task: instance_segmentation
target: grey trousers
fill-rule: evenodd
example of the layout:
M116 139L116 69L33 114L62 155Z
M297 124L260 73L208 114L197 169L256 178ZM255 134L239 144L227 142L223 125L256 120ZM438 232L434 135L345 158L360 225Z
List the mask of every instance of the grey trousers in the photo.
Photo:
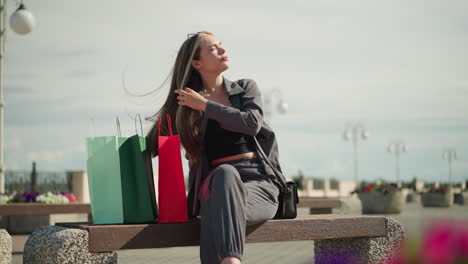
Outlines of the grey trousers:
M200 247L200 259L202 264L219 264L226 257L236 257L242 260L245 241L246 226L263 222L273 218L277 212L279 189L265 173L264 169L257 159L244 158L238 160L219 163L214 168L210 168L209 173L203 182L200 191L200 198L201 206L200 210L201 222Z

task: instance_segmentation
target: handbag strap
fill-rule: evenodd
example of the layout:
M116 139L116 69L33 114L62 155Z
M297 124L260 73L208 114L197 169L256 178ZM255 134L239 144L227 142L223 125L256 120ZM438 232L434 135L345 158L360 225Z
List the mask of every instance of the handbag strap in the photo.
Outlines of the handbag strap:
M168 128L169 130L170 136L174 136L173 135L171 120L170 116L168 113L166 116ZM158 136L161 136L161 117L158 117Z
M282 191L292 191L287 185L285 181L279 176L278 177L279 172L277 170L271 163L271 162L264 152L255 136L253 136L255 141L257 144L257 149L263 157L274 172L278 180L281 185L282 189Z

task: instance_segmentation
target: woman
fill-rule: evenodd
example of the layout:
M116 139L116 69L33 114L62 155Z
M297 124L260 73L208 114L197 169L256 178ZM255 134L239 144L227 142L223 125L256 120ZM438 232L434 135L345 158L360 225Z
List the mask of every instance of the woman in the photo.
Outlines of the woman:
M176 134L180 135L182 145L185 149L190 168L189 175L188 218L198 217L201 221L200 248L201 263L214 264L241 263L245 240L245 230L246 226L264 222L274 217L278 207L279 183L273 170L285 180L278 161L278 149L273 131L263 120L262 100L259 88L253 80L243 79L233 82L221 75L229 67L227 53L213 33L200 32L188 38L182 45L178 53L173 70L170 90L164 106L153 116L153 122L160 116L170 115L176 122ZM148 135L152 157L157 156L157 126L156 121ZM166 133L167 127L163 125L161 129Z

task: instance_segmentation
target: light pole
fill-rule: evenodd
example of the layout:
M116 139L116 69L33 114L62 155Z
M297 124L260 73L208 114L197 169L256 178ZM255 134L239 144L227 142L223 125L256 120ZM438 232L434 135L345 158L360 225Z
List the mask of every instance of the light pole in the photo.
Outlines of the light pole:
M265 121L270 124L271 117L273 113L273 105L272 103L273 95L276 94L279 96L279 101L276 110L281 114L285 114L288 109L288 104L282 99L282 95L281 91L277 88L273 88L265 93L265 104L264 111Z
M387 148L387 152L395 154L396 162L396 180L398 185L400 181L399 176L400 172L399 163L399 157L400 153L407 152L407 148L404 142L400 140L396 140L388 145Z
M344 140L349 141L351 140L353 144L354 155L354 179L356 183L356 185L359 185L358 180L359 180L358 175L358 156L357 145L360 140L367 140L369 136L368 132L361 123L351 123L353 124L348 124L343 134L343 136Z
M6 29L5 22L6 4L6 0L0 0L0 193L5 193L5 173L6 167L4 163L3 147L4 143L3 137L4 133L3 129L4 113L4 108L5 106L3 96L3 60L5 48ZM19 6L14 13L10 16L10 25L13 30L14 31L19 34L22 35L29 33L35 26L35 21L34 17L25 7L21 0Z
M447 149L443 151L443 156L442 154L443 159L444 159L448 161L449 172L449 176L448 181L450 187L451 185L452 167L452 160L457 160L457 154L455 149L453 148L447 148Z

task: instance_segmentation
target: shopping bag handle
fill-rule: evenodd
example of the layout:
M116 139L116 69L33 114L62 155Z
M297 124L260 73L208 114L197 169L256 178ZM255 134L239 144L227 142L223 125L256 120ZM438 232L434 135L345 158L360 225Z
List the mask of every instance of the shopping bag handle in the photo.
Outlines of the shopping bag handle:
M137 121L136 117L138 117L140 122L141 134L143 138L143 133L142 122L140 114L137 114L135 118L135 132L138 136L137 125Z
M170 136L173 136L172 126L171 123L171 119L169 114L166 115L166 116L168 127L168 131L169 129ZM158 120L158 136L161 136L161 118L159 115Z
M121 137L120 123L118 117L116 116L117 135L120 137ZM91 118L90 134L91 138L94 138L94 132L93 134L94 128L93 130L94 126L94 118ZM140 124L141 122L141 117L140 119Z
M93 140L94 136L93 131L94 122L94 118L91 118L90 134L90 135Z
M121 137L120 120L119 122L118 116L116 116L116 120L117 134L118 137Z

